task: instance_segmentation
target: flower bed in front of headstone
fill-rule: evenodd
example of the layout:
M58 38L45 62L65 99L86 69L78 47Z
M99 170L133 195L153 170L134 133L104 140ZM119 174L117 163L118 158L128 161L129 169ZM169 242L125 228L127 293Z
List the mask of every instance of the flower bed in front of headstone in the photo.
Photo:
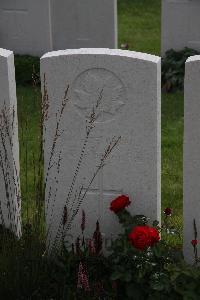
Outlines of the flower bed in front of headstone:
M90 239L85 237L85 231L88 224L87 216L83 210L80 227L82 234L77 237L75 244L68 244L63 241L59 254L51 258L45 251L45 242L32 225L24 227L23 235L19 240L7 230L0 229L1 238L3 242L0 249L0 262L1 266L0 281L0 294L3 299L27 299L31 297L35 299L113 299L163 299L167 299L170 295L170 299L198 299L200 292L199 282L200 278L200 269L197 265L189 266L183 260L182 251L166 244L165 240L160 238L161 234L174 234L168 225L172 212L171 208L166 208L164 212L165 216L163 225L159 226L157 221L152 222L144 215L130 215L129 206L134 206L127 195L120 195L111 202L108 208L117 218L123 229L122 233L115 240L105 241L98 219L93 233ZM191 245L195 252L198 241L191 237Z

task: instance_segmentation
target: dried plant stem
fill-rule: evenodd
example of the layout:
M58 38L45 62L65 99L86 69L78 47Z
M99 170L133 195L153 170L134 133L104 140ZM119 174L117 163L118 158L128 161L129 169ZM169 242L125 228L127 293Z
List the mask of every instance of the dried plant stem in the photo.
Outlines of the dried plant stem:
M85 190L83 194L82 195L83 187L81 187L78 196L78 198L74 197L74 201L75 202L76 199L77 204L76 208L73 210L74 203L73 203L70 209L70 212L74 211L69 219L64 229L65 230L64 234L62 230L63 229L62 225L62 221L60 222L55 238L55 240L51 249L47 249L52 253L53 251L55 254L56 250L59 250L61 241L61 236L63 236L67 234L65 233L71 229L72 222L74 221L74 220L88 192L91 186L99 172L104 166L106 161L113 150L117 145L122 137L117 137L119 138L113 138L112 140L106 149L102 157L99 165L94 173Z
M103 90L101 90L99 97L96 103L95 108L94 106L90 115L89 122L86 122L86 135L78 162L75 170L71 185L70 186L65 203L65 206L67 206L71 197L73 193L76 180L81 166L86 148L91 131L95 128L95 122L97 118L97 116L96 112L98 109L101 103L102 98ZM47 172L49 172L52 158L53 158L56 144L57 140L57 133L58 123L57 121L56 132L56 133L54 137L49 163L48 170ZM50 200L48 198L47 203L47 207L46 211L48 211L48 208ZM60 223L58 230L59 234L60 233L62 225ZM49 234L50 230L48 227L47 231ZM61 120L62 115L60 113L60 119L58 120ZM67 95L69 87L68 87L67 91L65 94ZM75 201L76 197L75 198L73 202ZM48 178L48 176L45 177ZM61 110L62 111L65 109Z
M96 111L99 107L101 103L103 90L101 90L100 94L95 107L92 111L90 115L90 118L88 123L86 123L86 136L82 147L80 156L74 174L69 190L66 200L66 205L68 205L70 199L73 192L76 180L79 173L80 168L82 163L85 151L87 146L88 140L92 130L95 128L95 122L97 117L96 112Z
M49 176L51 168L54 166L54 162L52 162L54 158L56 146L58 140L61 136L63 131L61 131L60 126L61 121L63 116L64 110L69 100L68 97L69 86L68 86L65 92L64 97L61 104L61 108L59 112L56 115L56 127L52 145L50 153L50 157L48 162L47 171L46 171L44 187L46 191L47 194L48 192L46 189ZM44 131L46 131L44 120L47 120L47 115L46 110L43 114L44 117L42 121L43 123ZM46 204L46 211L45 216L47 216L47 211L48 213L50 199L47 199ZM48 98L47 94L46 85L44 87L44 97L45 99ZM45 144L45 140L43 138L43 144ZM44 100L44 101L45 102L47 100Z

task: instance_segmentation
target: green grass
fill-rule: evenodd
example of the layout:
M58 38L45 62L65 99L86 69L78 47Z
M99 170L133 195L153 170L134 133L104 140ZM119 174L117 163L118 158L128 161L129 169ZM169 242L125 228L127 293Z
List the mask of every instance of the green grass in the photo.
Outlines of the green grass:
M183 95L179 93L168 95L162 95L162 208L169 206L173 208L173 216L171 220L172 224L178 228L182 228L182 153L183 131ZM159 54L160 50L160 0L118 0L119 20L119 43L128 42L131 49L155 54ZM38 145L39 125L39 102L38 93L35 96L31 87L18 87L17 91L18 95L18 109L20 129L20 142L22 146L21 159L22 190L24 199L23 206L26 212L27 201L31 201L34 189L33 182L33 164L32 159L33 153L37 154ZM25 115L28 119L28 164L29 166L27 176L25 171L26 161L25 145L22 136L22 126L25 129L26 120ZM27 195L26 187L26 177L28 177L29 193Z
M177 93L173 94L163 94L162 97L162 195L162 208L169 207L173 208L173 216L171 222L174 227L182 231L182 221L183 199L183 189L182 181L183 171L182 169L183 151L183 94L182 93ZM181 241L175 239L177 243L181 243Z
M161 17L161 0L118 0L118 7L119 39L119 48L122 43L128 43L131 50L149 53L159 55L160 53L160 39Z
M22 194L22 211L23 219L27 220L32 218L32 210L34 203L35 192L36 188L34 182L35 174L37 170L34 173L34 169L39 164L37 164L39 153L39 147L40 143L39 139L40 129L40 100L41 98L39 89L33 89L33 87L28 86L24 87L20 86L17 88L18 106L19 134L20 148L20 175Z

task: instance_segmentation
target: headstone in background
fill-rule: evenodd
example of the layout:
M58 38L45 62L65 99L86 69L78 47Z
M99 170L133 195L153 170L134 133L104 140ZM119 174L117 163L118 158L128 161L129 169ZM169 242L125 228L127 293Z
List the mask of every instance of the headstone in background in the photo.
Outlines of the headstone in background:
M200 0L162 0L162 32L161 43L162 43L161 47L163 56L167 50L172 49L177 50L181 50L185 47L192 48L196 50L200 50L200 33L199 29L200 25Z
M83 184L83 194L87 187L89 182L99 165L106 148L113 139L121 136L120 142L114 149L104 167L99 173L88 192L73 223L72 230L72 237L77 237L80 232L81 212L84 208L86 215L86 225L87 237L92 235L97 219L100 223L100 226L105 238L109 239L119 231L119 225L116 215L109 210L110 201L122 194L128 194L133 202L130 209L133 214L144 214L151 218L160 220L160 58L152 55L128 51L103 49L80 49L52 52L45 55L41 58L41 74L42 80L46 75L46 82L49 100L49 116L46 122L45 141L45 169L47 173L55 136L55 131L61 108L61 104L67 85L69 85L69 91L67 96L69 100L64 111L59 132L61 136L57 138L57 143L51 163L46 191L47 225L52 241L54 241L65 205L67 206L67 222L78 206L77 200L72 206L75 195ZM85 148L82 162L70 198L66 201L79 159L85 138L87 142ZM89 126L91 114L94 108L97 118L94 123L95 127L91 131L90 135L86 139L86 122ZM58 173L59 154L61 158L60 168ZM100 107L95 108L98 102Z
M53 50L67 49L88 48L117 48L117 0L75 0L54 0L51 7L52 17L52 30Z
M0 0L0 47L10 49L16 53L14 54L29 54L35 56L41 56L46 52L52 50L51 29L50 4L49 0Z
M41 56L48 51L73 48L90 47L94 47L117 48L117 0L74 0L16 0L0 0L0 47L10 49L17 54L28 54L34 56Z
M184 253L186 261L192 263L194 260L194 250L191 241L195 239L194 228L194 219L196 223L198 237L197 238L199 241L200 233L200 56L193 56L188 59L186 63L185 82L185 93L184 116L184 179L184 212L183 216L184 226Z
M16 91L15 76L14 59L13 52L4 49L0 49L0 188L1 192L0 199L0 224L5 226L13 231L19 236L21 232L21 218L20 214L21 208L20 185L19 178L19 152L18 133L17 110L17 104Z

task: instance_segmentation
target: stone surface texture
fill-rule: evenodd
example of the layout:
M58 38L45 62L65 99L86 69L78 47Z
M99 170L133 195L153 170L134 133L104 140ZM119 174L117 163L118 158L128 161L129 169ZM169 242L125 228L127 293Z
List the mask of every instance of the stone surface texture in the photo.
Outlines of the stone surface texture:
M184 124L184 213L183 217L184 223L184 253L186 261L192 263L194 258L193 246L191 244L191 240L195 239L194 230L194 220L195 218L198 234L198 238L199 240L200 218L200 202L199 198L200 192L200 121L200 56L193 56L186 61L185 85Z
M200 51L200 33L199 29L200 25L200 17L199 19L200 11L200 0L162 0L162 46L161 44L162 52L163 56L167 50L171 49L180 50L186 47L192 48Z
M15 80L14 57L13 52L4 49L0 49L0 121L0 188L1 192L0 201L0 223L11 229L19 236L21 232L21 223L20 216L21 204L19 174L19 152L18 133L17 110L16 87Z
M117 0L66 0L0 0L0 47L10 49L17 54L27 54L35 56L40 56L49 51L55 50L88 47L99 48L97 47L117 48Z
M45 124L45 170L47 174L55 134L55 130L63 97L66 89L69 84L68 101L60 125L60 135L57 141L53 157L54 164L49 172L46 194L47 227L54 242L64 206L67 206L68 223L72 214L77 208L77 201L73 204L74 195L78 192L80 187L83 186L82 195L87 188L89 182L99 165L106 148L113 139L121 136L121 140L113 150L104 167L98 174L90 188L75 218L68 236L69 240L77 237L80 233L80 228L82 209L86 212L86 227L87 237L91 236L95 229L95 224L98 219L101 229L107 243L119 230L117 216L109 210L110 202L116 197L122 194L129 194L132 204L129 209L134 214L144 214L151 218L160 220L160 68L160 58L147 54L121 50L99 49L81 49L51 52L41 57L41 78L43 79L45 73L49 100L49 117ZM83 159L79 170L71 197L67 197L84 146ZM86 133L93 108L96 116L93 129L87 139ZM58 168L59 154L61 158L61 164L58 172ZM99 107L95 107L99 100ZM83 145L86 137L86 146Z

